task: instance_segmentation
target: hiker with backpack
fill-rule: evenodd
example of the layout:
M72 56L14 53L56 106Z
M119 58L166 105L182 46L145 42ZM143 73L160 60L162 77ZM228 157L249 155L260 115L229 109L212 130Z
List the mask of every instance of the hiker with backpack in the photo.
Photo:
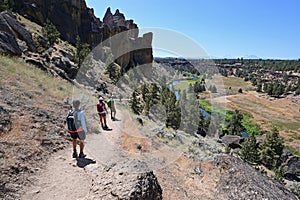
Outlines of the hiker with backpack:
M102 129L107 130L109 130L108 125L107 127L106 116L107 112L108 114L107 110L103 97L100 97L99 99L99 103L97 105L97 111L99 116Z
M71 137L73 140L73 158L78 158L76 157L83 158L86 156L83 152L84 148L84 141L86 137L86 133L88 132L86 124L86 119L83 111L81 110L80 109L80 101L78 100L74 100L73 103L73 110L70 110L67 117L67 121L68 133L69 131ZM77 147L77 142L78 138L80 142L79 147L80 145L80 152L78 156L77 151L76 149Z
M107 100L107 104L111 112L111 120L115 121L116 120L115 115L116 117L116 109L115 104L114 97L115 96L111 95L111 98Z

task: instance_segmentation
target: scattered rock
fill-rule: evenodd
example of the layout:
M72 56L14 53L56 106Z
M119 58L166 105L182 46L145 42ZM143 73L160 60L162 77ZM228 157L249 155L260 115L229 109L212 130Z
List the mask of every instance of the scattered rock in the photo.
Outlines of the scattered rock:
M196 174L201 175L202 173L202 172L199 166L195 166L194 171Z
M285 178L291 181L295 181L300 182L300 157L292 156L286 161L287 162L283 165L287 167L287 168L284 175Z
M28 58L24 60L26 61L24 62L31 64L44 71L48 71L48 67L45 65L44 64L41 60L32 58Z
M241 148L241 145L240 145L242 141L243 138L239 136L233 135L226 135L221 138L222 143L223 143L233 149L240 148Z

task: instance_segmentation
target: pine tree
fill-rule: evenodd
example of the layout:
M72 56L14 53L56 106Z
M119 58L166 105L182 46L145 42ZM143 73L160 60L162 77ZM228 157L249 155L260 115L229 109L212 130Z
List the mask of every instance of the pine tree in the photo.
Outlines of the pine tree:
M258 92L262 92L262 84L260 82L257 86L256 92L257 91Z
M73 56L75 61L78 65L79 69L80 68L84 60L90 52L89 45L90 44L85 43L81 43L80 37L78 35L76 38L76 52L73 53Z
M266 82L263 86L263 91L267 93L268 93L269 88L268 90L269 85L267 83Z
M243 115L239 110L235 110L235 111L232 116L231 120L230 120L228 125L227 126L227 127L229 134L234 135L240 135L243 130L244 132L244 128L242 124Z
M135 90L132 94L132 96L129 103L130 105L130 107L134 113L138 115L140 114L142 110L140 101L138 97L138 94Z
M269 169L274 169L280 166L282 162L281 158L282 152L284 146L283 143L283 139L279 134L279 133L278 129L274 127L275 128L272 128L271 132L267 133L266 137L262 142L260 145L260 159L262 163L263 164Z
M197 134L199 134L204 137L207 135L207 126L206 121L202 112L199 112L199 121L197 130Z
M55 43L57 43L60 36L60 33L55 26L51 21L47 19L46 22L45 26L42 28L42 32L43 36L47 38L49 42L49 43L52 47Z
M242 143L242 148L239 153L240 153L241 158L246 161L250 163L254 164L259 162L259 158L258 143L257 144L256 139L252 134L250 137L245 140L246 141Z
M166 121L166 126L168 127L172 127L176 129L177 129L180 127L181 117L181 109L179 103L176 99L176 95L167 88L165 86L162 90L161 95L161 104L165 106L167 118Z
M120 66L116 63L115 63L113 59L113 55L111 53L107 58L105 64L106 68L106 72L105 73L109 75L109 77L115 85L117 83L122 75L122 70Z
M199 117L198 102L195 97L195 95L191 94L187 97L186 91L184 89L182 93L181 104L181 123L180 128L186 132L191 134L195 134L197 131L199 121Z

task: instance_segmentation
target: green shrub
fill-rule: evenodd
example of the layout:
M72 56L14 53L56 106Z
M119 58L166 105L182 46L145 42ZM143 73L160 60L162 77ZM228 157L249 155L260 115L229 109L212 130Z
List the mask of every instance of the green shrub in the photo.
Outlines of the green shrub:
M49 42L49 43L52 47L55 43L58 43L58 40L60 36L60 33L55 26L51 21L47 19L45 26L42 28L42 32L43 36L47 38Z

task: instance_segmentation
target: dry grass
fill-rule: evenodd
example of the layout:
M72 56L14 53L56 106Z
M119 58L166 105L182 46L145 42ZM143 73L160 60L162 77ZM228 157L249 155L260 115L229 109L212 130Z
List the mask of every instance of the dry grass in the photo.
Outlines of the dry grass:
M55 78L47 73L38 69L31 65L26 64L22 59L18 58L13 58L1 56L0 65L1 70L0 79L1 84L11 83L15 83L17 85L21 85L28 91L35 91L38 95L40 99L47 98L47 99L52 98L59 99L61 100L65 98L69 95L69 91L72 91L72 85L65 80L59 78Z
M22 15L16 14L17 20L28 30L33 33L37 34L41 34L42 27L39 25L23 17Z

